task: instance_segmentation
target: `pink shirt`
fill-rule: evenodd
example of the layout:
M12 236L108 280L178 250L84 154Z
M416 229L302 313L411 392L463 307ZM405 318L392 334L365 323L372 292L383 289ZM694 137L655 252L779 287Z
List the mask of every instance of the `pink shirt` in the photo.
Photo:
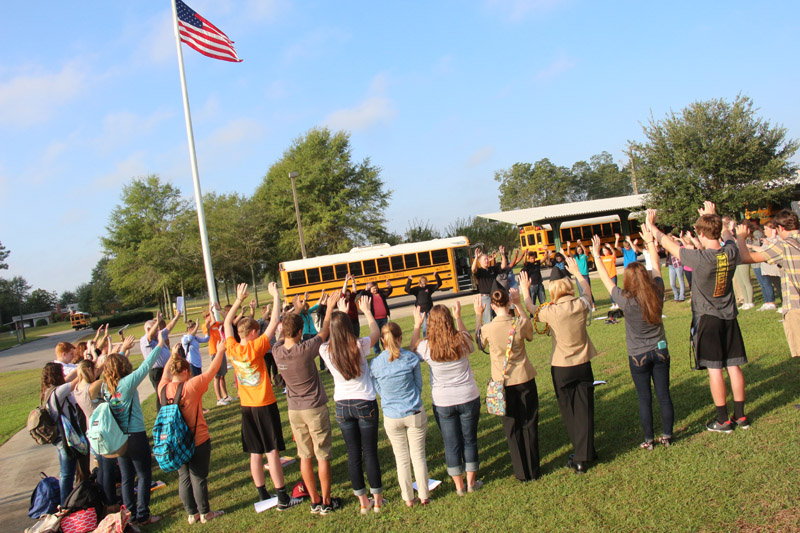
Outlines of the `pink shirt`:
M387 317L387 311L382 297L377 296L372 299L374 314L374 318L378 319L382 319Z

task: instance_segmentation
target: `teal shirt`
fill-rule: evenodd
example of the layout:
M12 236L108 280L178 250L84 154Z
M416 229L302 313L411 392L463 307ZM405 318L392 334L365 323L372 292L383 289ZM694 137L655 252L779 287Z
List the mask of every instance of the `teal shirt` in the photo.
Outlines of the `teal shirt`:
M156 346L136 370L121 379L117 386L115 394L109 400L112 411L123 433L129 434L146 431L137 388L148 373L163 348ZM105 385L103 385L103 395L108 397L109 393Z
M585 254L575 254L575 259L577 263L579 271L585 278L589 276L588 260L588 256L584 253Z

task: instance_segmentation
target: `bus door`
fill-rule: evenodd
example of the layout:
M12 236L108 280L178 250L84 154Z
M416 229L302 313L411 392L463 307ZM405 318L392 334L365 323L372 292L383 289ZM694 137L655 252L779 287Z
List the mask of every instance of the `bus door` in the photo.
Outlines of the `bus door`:
M471 270L471 256L470 252L473 248L462 247L453 249L454 260L457 279L457 284L458 292L465 291L470 291L474 288Z

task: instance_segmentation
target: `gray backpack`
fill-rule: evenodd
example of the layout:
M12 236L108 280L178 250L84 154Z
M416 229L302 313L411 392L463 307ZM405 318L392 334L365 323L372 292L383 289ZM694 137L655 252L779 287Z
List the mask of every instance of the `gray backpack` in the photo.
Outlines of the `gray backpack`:
M29 414L27 421L27 428L33 439L40 445L47 444L53 444L59 439L60 435L57 424L53 420L47 407L48 402L55 389L52 386L46 393L44 402L32 410Z

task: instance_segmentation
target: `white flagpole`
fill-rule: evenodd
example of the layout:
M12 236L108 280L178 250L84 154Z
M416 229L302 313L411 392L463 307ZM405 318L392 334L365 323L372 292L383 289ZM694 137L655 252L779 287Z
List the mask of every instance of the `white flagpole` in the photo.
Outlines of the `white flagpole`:
M213 272L202 198L193 132L183 58L177 16L177 10L175 0L170 0L173 16L173 25L176 42L185 117L195 197L202 251L210 302L218 303L218 300ZM219 313L215 311L216 320L221 320Z

